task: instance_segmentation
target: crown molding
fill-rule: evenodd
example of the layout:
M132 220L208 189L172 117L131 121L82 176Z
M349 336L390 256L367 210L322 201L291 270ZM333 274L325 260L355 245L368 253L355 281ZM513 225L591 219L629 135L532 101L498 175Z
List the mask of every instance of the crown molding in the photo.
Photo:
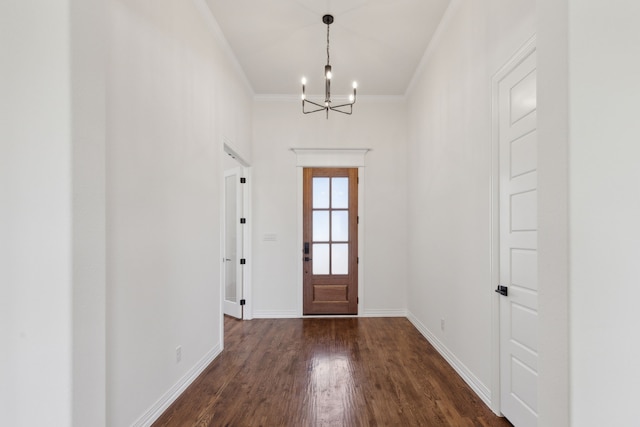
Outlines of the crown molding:
M406 101L406 95L358 95L357 99L357 103L401 103ZM253 98L255 101L278 102L301 102L301 94L255 94ZM307 95L307 98L316 99L323 99L324 95ZM334 99L334 101L342 100L347 101L348 97L341 98L339 97Z
M405 98L414 91L415 87L419 78L423 73L443 35L443 34L448 28L453 17L460 7L463 2L460 0L451 0L451 1L444 14L421 59L405 92Z
M196 8L200 13L207 26L216 40L219 42L223 50L231 62L233 67L240 77L244 84L250 95L254 96L255 92L251 84L230 45L208 5L205 0L192 0Z

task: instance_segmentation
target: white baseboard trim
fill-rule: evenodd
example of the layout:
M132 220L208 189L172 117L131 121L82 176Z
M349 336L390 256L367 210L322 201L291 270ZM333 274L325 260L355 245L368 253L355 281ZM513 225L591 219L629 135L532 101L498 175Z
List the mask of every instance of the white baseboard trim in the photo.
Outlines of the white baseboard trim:
M297 318L330 318L334 317L337 318L360 317L407 317L407 311L405 310L377 309L379 310L364 310L358 315L320 315L316 316L310 315L304 316L300 316L298 312L294 310L273 311L265 310L258 310L253 312L253 318L258 319L274 319Z
M364 309L360 315L360 317L407 317L407 310L378 309L368 309L370 310Z
M273 319L296 318L300 318L299 313L295 310L284 310L280 311L264 310L253 310L253 319Z
M184 391L204 370L222 351L221 343L219 343L212 349L192 368L169 390L144 414L136 421L132 425L132 427L150 427L162 414Z
M491 390L481 381L430 331L425 325L421 323L413 313L407 312L407 318L453 368L460 376L472 389L489 408L492 408L491 399Z

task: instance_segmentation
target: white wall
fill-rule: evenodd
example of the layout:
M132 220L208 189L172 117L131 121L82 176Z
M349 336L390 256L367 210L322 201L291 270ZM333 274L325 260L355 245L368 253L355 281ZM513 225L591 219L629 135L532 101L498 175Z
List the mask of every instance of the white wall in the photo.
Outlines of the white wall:
M106 219L105 172L106 81L105 77L106 37L105 13L107 3L103 0L73 0L71 9L72 25L70 34L72 53L72 103L74 118L72 124L73 142L72 160L73 192L73 233L72 237L73 259L73 426L104 426L106 422L106 263L105 254L106 246L105 223Z
M50 425L104 425L105 412L104 395L105 380L104 359L104 93L104 33L99 14L104 2L95 0L83 2L3 2L0 8L0 121L0 341L2 345L0 367L0 424L15 426Z
M365 158L364 199L363 256L360 261L364 263L364 295L359 308L359 314L404 314L406 306L406 239L408 227L406 221L406 108L403 100L359 100L351 117L331 112L328 121L323 113L302 115L299 97L282 99L259 99L254 103L253 144L253 285L254 315L258 317L298 315L301 304L298 297L302 279L298 275L298 266L301 261L302 242L298 241L298 207L300 194L297 186L298 172L295 155L290 148L372 148ZM277 235L277 242L262 241L266 233Z
M409 316L422 332L435 342L487 403L491 402L493 361L491 351L492 332L491 309L493 297L490 266L491 229L491 77L535 32L535 2L498 0L480 2L468 0L453 1L430 47L409 91L408 111L409 199L408 221L411 226L408 242L409 254L408 301ZM441 330L441 319L445 320L445 329Z
M620 0L605 3L592 0L569 0L569 21L570 200L571 402L571 426L638 425L637 398L640 381L640 342L638 338L640 283L640 123L638 113L640 58L634 53L640 43L638 24L640 3Z
M71 320L72 265L71 242L71 149L72 145L70 91L71 55L68 34L70 22L68 1L55 4L41 1L29 7L15 2L3 2L0 11L0 38L2 45L1 111L0 196L0 272L1 276L0 319L2 346L0 368L0 406L1 424L19 426L53 423L69 426L72 417L71 366L72 339ZM38 411L33 411L33 402L42 402Z
M569 426L569 260L568 145L569 131L568 98L568 14L566 1L550 0L537 0L538 33L537 38L537 73L538 167L538 255L539 317L538 398L539 426Z
M216 40L196 4L186 1L112 0L108 9L107 152L107 375L107 424L111 426L130 425L137 421L148 423L196 372L221 349L220 276L220 215L223 136L235 143L237 150L250 159L251 113L251 94L222 44ZM182 347L182 362L176 364L176 348Z

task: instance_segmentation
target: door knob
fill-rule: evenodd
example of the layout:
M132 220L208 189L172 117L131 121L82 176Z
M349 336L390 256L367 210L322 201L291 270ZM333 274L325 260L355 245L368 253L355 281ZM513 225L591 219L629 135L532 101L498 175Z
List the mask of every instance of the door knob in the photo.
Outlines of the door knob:
M496 288L495 292L500 294L504 296L508 296L508 290L507 286L499 285L498 284L497 290Z

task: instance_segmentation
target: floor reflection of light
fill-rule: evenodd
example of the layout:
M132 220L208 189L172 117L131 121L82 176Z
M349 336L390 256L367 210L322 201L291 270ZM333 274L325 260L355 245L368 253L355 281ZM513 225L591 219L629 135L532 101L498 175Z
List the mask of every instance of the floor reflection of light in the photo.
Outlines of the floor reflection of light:
M309 382L309 395L313 397L313 415L318 424L331 423L346 420L349 409L353 407L354 385L351 363L349 357L343 354L317 354L312 358Z

